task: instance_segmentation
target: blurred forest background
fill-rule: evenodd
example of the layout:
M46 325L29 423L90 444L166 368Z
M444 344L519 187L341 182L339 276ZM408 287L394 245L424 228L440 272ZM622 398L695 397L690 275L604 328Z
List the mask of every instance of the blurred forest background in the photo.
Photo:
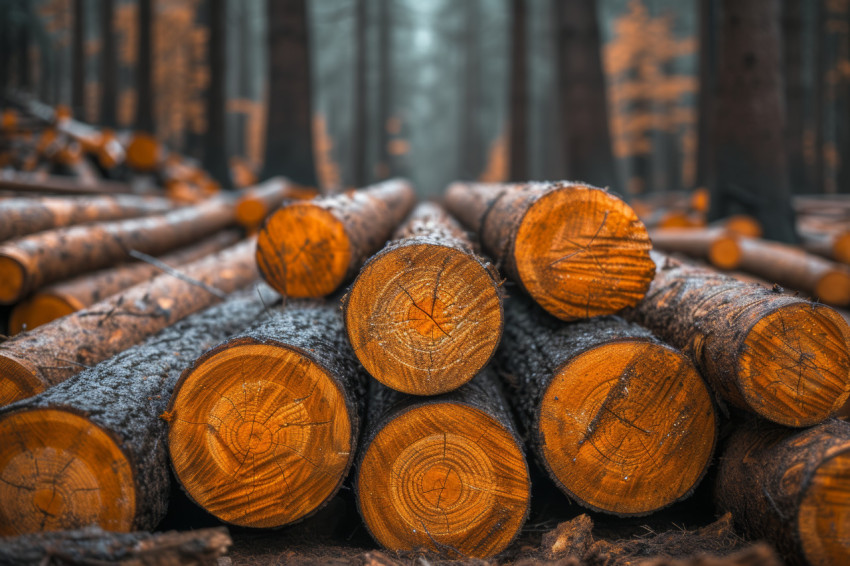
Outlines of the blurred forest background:
M281 172L332 190L362 185L391 176L409 176L422 195L437 195L454 179L509 180L574 178L609 187L625 196L694 188L720 182L737 168L733 162L724 172L724 153L735 144L717 145L727 128L751 128L762 170L772 172L759 182L779 183L774 194L850 192L850 0L569 0L326 0L266 2L259 0L0 0L3 86L24 89L46 103L68 105L78 119L115 128L150 128L167 147L201 160L223 184L244 184L265 172ZM270 171L268 156L289 142L313 147L298 157L300 170ZM309 117L307 137L275 141L276 133ZM728 109L742 90L761 104ZM769 132L749 123L752 115L760 114L775 126ZM222 124L210 124L209 103L222 106ZM755 73L734 78L733 57ZM309 76L291 71L296 58L304 62ZM149 69L150 86L139 80L139 68ZM274 53L284 70L275 74ZM740 173L738 181L746 185L748 173Z

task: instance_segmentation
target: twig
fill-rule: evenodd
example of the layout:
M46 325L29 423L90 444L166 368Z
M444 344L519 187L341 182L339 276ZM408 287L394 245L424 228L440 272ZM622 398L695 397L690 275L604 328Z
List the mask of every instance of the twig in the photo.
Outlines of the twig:
M136 250L129 250L129 255L134 258L152 265L166 273L193 285L202 288L218 298L224 300L228 296L224 292L203 282L193 278L179 271L158 259L152 256Z

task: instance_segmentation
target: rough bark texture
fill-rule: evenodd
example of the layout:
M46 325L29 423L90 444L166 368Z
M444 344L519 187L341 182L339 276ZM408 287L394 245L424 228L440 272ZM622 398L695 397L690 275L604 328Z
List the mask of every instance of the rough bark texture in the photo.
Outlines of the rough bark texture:
M167 212L174 207L174 203L164 199L139 197L127 195L72 198L12 198L0 200L0 241L19 237L37 232L90 222L125 219Z
M846 467L850 452L850 424L843 421L831 420L815 427L800 431L780 427L754 419L738 426L726 446L716 480L716 502L720 509L731 511L739 529L749 538L769 540L791 564L842 564L847 562L850 552L847 540L847 492Z
M211 305L218 299L217 295L202 286L213 287L223 293L231 292L248 284L256 277L256 267L252 255L254 240L247 240L221 252L185 266L181 271L185 278L164 274L90 307L9 340L0 345L0 403L4 404L33 395L50 386L58 384L85 369L139 342L190 314Z
M847 397L849 356L847 342L850 331L834 311L822 305L782 294L781 289L771 290L756 284L745 283L716 272L684 264L654 251L652 255L657 265L656 277L644 301L635 308L625 313L626 317L645 326L690 357L718 395L731 404L789 426L804 426L822 421L839 408ZM746 368L742 368L742 358L750 360Z
M96 185L87 185L66 177L55 175L45 177L40 175L15 173L10 174L4 173L0 178L0 191L8 191L22 193L69 195L104 194L130 194L134 192L132 186L126 183L113 181L101 181Z
M0 265L8 269L4 278L0 278L0 302L7 304L15 301L44 284L110 265L118 261L130 259L129 250L157 255L197 240L231 224L234 220L233 205L223 198L209 200L201 204L154 216L70 227L28 236L0 245Z
M130 463L133 483L129 488L135 492L135 507L122 512L124 520L114 524L103 524L103 528L122 531L152 529L161 521L167 511L170 485L166 444L167 424L161 419L180 374L192 360L223 339L253 323L277 297L269 290L252 288L235 294L220 304L184 319L158 333L144 342L121 353L34 397L8 406L0 414L0 424L19 413L48 409L53 409L78 414L109 434ZM99 513L97 509L78 509L69 501L65 507L74 509L81 515L55 516L48 523L51 528L80 528ZM15 522L30 526L34 518L14 516L27 510L23 507L2 513L3 531L15 530ZM33 476L25 479L34 486L53 481L60 484L64 481L61 472L54 478L55 469L49 466L42 477L36 466ZM66 465L74 459L76 446L70 446L58 457ZM102 505L127 505L126 501L104 498ZM104 466L100 473L108 473L110 462L87 462ZM26 445L26 449L35 450L42 447Z
M171 566L182 565L215 566L221 564L218 558L226 553L232 542L227 530L221 527L181 532L172 531L160 533L141 532L127 533L114 533L105 531L97 527L87 527L80 530L32 534L10 539L0 540L0 566L45 566L50 565L77 566L90 566L94 564L115 564L121 566Z

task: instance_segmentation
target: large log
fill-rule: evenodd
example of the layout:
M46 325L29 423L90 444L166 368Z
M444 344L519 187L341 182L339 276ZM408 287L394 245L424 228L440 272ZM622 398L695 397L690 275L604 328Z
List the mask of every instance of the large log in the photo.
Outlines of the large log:
M165 416L169 423L168 448L176 477L190 498L220 520L237 525L255 527L275 527L298 521L322 508L340 488L354 458L365 400L364 389L368 377L348 344L338 304L290 303L285 309L271 311L270 317L205 353L181 376Z
M746 283L717 272L684 264L657 252L652 253L658 267L656 277L644 301L625 316L649 328L659 337L680 349L691 358L718 394L729 403L786 426L809 426L825 420L842 406L850 394L850 327L833 309L754 284Z
M500 340L503 321L498 275L492 267L474 254L472 245L457 222L437 205L424 202L415 209L384 249L370 259L363 268L343 301L347 333L358 358L370 374L384 384L399 391L419 395L432 395L446 392L465 384L489 362Z
M196 241L233 223L234 219L232 203L223 198L215 198L192 207L186 207L161 215L69 227L35 234L0 244L0 303L10 304L45 284L130 259L129 250L156 255Z
M9 332L12 336L23 331L32 329L97 303L116 293L162 273L161 266L151 262L137 261L123 264L43 287L33 295L13 308L9 318ZM236 243L240 238L240 231L234 229L220 232L196 244L183 248L159 258L160 262L173 268L192 262L219 251Z
M446 192L446 207L480 238L484 251L496 260L499 267L551 314L566 321L613 313L637 303L644 295L652 279L655 267L649 257L651 244L645 228L630 207L607 191L581 183L559 182L510 185L453 184Z
M805 430L789 429L754 420L738 427L728 442L719 467L716 483L716 502L721 509L731 511L739 529L749 538L769 540L791 564L833 565L850 564L850 424L835 419Z
M125 195L66 198L47 197L37 198L13 198L0 200L0 241L19 237L41 231L90 222L125 219L166 212L174 208L174 204L166 199Z
M0 406L34 395L73 376L82 370L134 345L190 314L214 304L223 293L231 292L250 283L257 275L253 254L254 241L250 239L215 254L184 266L179 278L167 273L135 286L87 308L0 343Z
M409 183L403 180L394 179L360 190L304 202L295 202L285 205L269 217L259 232L257 248L257 262L263 278L282 295L290 297L320 297L332 293L345 281L355 275L368 257L378 251L414 205L415 195Z
M6 535L49 530L74 529L94 523L108 530L125 532L154 528L166 514L171 486L166 445L167 423L161 419L179 375L194 358L228 336L252 324L277 297L270 292L265 299L253 288L236 293L220 304L186 318L145 341L36 396L5 407L0 413L0 434L15 441L2 443L0 454L0 534Z
M235 214L237 222L246 229L253 230L259 227L268 215L279 207L286 199L294 199L305 200L313 198L318 194L315 190L297 186L293 184L284 177L275 177L262 183L242 190L236 205Z
M390 550L428 549L458 556L486 558L503 551L518 534L528 514L530 499L530 481L522 445L493 372L487 368L469 383L450 393L428 398L406 396L372 381L367 426L360 453L355 484L358 507L368 529L379 543Z
M497 353L498 364L516 391L512 396L528 441L539 461L562 491L586 508L623 516L647 514L687 497L704 475L715 447L716 417L709 390L690 361L678 351L660 342L648 330L611 315L567 324L551 317L526 298L513 298L505 302L506 325L502 343Z

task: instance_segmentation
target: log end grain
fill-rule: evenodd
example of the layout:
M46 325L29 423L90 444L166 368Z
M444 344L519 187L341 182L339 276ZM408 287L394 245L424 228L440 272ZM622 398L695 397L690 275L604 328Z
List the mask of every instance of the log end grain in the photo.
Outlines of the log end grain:
M165 418L169 421L168 443L172 465L181 484L192 499L221 520L236 525L252 527L278 527L306 517L327 501L338 489L351 461L355 442L348 407L336 382L304 352L292 347L259 343L252 339L241 339L239 343L229 342L208 352L180 377Z
M28 290L28 274L25 266L18 258L14 257L13 249L7 253L0 248L0 304L12 304L19 300Z
M365 449L357 480L358 504L368 529L382 545L393 550L427 549L476 557L488 557L502 551L514 538L524 522L530 497L528 473L522 451L513 435L495 419L480 410L464 404L443 402L428 404L411 409L388 423Z
M0 535L5 536L44 531L77 528L81 525L94 524L111 531L131 531L136 506L133 475L127 458L111 436L82 416L57 409L36 409L9 413L0 420L0 472Z
M716 417L709 392L695 368L683 354L663 345L635 340L624 340L603 344L570 359L553 378L541 397L538 430L545 463L565 492L578 502L592 509L622 515L642 515L664 507L688 495L703 476L712 456L715 442Z
M715 267L725 270L729 270L737 268L741 261L742 253L736 236L729 233L722 233L713 238L708 247L708 259Z
M135 170L149 172L156 170L161 160L161 146L154 136L143 132L139 132L134 134L126 149L126 163Z
M265 280L284 297L297 298L321 297L331 293L341 285L347 275L352 259L352 247L343 223L327 210L307 202L298 202L280 209L269 217L258 235L256 256L259 269Z
M836 454L819 465L809 481L809 485L802 497L797 518L797 528L803 551L810 564L850 564L850 485L850 449Z
M260 198L254 198L250 195L247 195L238 201L235 207L235 216L237 223L244 227L253 228L261 224L268 214L269 211L265 203Z
M835 238L833 246L833 256L836 261L847 264L850 264L850 231L848 231L840 234Z
M758 220L751 216L743 214L730 216L721 222L726 231L732 234L744 237L755 238L760 238L762 235L762 227Z
M850 327L842 317L831 308L808 302L795 302L780 307L759 319L748 332L738 360L739 388L748 406L761 416L786 426L799 427L817 424L837 412L850 397Z
M31 363L17 357L6 351L0 353L0 408L16 401L36 395L47 388L47 384L40 376L38 369Z
M345 319L348 336L359 359L369 373L382 383L396 390L417 395L433 395L454 390L470 380L487 364L499 343L504 320L498 286L489 271L470 254L449 246L421 243L390 248L376 255L359 274L346 300Z
M9 332L13 335L32 329L82 309L86 307L72 298L46 293L37 293L29 299L15 306L10 313L9 324Z
M649 255L652 244L645 228L632 209L620 199L600 189L578 185L563 185L537 200L524 215L517 231L513 249L517 272L523 286L536 301L551 314L566 321L613 313L636 304L643 298L654 276L655 266Z
M832 305L843 306L850 305L850 271L838 268L828 271L817 281L813 295L825 303Z

